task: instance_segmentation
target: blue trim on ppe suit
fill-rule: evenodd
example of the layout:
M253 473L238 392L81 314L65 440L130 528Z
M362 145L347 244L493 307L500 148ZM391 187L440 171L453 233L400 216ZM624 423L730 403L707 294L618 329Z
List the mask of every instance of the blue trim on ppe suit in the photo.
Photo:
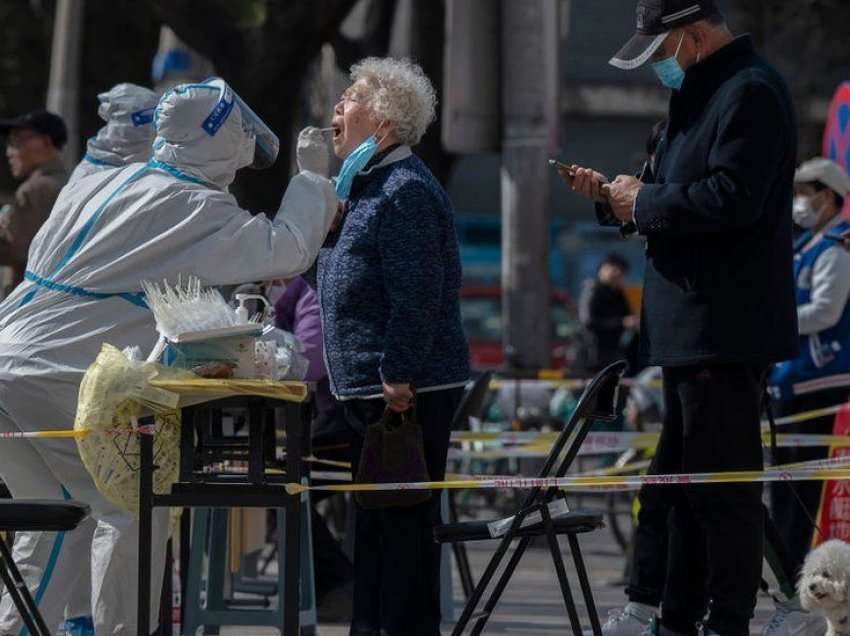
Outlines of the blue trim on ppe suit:
M91 616L83 616L67 619L64 623L65 636L95 636L95 632L93 620Z
M133 304L143 308L148 308L143 293L139 292L107 293L95 292L79 287L63 284L54 279L61 269L78 253L103 211L116 195L147 172L153 169L159 169L177 179L211 187L201 180L186 174L171 165L151 158L147 164L135 172L111 193L86 222L60 261L46 278L27 270L24 278L38 286L22 297L19 307L23 307L32 301L41 287L77 296L101 299L119 297Z
M83 159L84 160L92 164L100 166L116 167L120 167L122 164L115 163L109 162L102 160L97 159L88 154L86 154Z
M71 295L101 299L119 297L133 304L146 309L148 308L143 292L103 293L90 291L83 288L67 285L51 280L40 277L29 271L25 271L25 279L39 286Z

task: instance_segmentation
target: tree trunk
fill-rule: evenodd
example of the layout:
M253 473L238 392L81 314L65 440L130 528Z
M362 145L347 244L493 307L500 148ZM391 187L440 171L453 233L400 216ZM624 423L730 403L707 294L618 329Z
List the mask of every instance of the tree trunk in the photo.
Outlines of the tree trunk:
M235 6L224 0L153 0L153 5L159 15L187 44L212 61L217 73L229 83L280 137L281 151L275 165L264 171L241 170L231 189L242 206L252 211L274 213L277 209L290 174L291 127L296 112L299 92L310 63L318 54L323 44L334 39L341 24L357 0L312 0L308 2L265 2L266 19L259 26L240 26L233 13Z

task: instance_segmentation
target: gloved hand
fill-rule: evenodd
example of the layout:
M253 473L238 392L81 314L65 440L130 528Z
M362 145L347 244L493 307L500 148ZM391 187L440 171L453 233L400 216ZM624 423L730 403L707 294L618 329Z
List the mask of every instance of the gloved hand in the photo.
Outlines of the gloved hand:
M298 168L302 171L310 171L325 177L329 176L330 155L327 142L320 129L312 126L303 129L298 136L296 151Z

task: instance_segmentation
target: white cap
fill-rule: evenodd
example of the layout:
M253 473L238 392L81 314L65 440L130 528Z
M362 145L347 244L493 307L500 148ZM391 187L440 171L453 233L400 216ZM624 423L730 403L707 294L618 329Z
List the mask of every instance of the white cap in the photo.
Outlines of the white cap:
M850 177L845 169L833 160L817 157L804 162L796 171L794 179L795 183L806 183L819 182L828 187L842 197L846 197L850 191Z

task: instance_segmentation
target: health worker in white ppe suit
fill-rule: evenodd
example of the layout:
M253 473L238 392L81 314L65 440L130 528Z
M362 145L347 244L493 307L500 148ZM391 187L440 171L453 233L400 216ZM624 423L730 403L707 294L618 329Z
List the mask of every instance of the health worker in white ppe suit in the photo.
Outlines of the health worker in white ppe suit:
M150 352L157 339L153 317L145 305L140 280L176 282L178 276L195 275L210 286L295 276L311 266L335 216L338 201L327 175L329 154L318 129L305 130L298 139L299 174L292 178L274 220L242 210L227 190L238 168L271 166L277 156L278 140L222 79L213 79L201 84L183 84L162 95L154 115L155 138L151 160L75 181L62 190L50 217L32 243L25 280L0 306L0 432L72 428L80 380L105 342L120 348L137 345ZM0 473L15 498L73 498L91 505L96 527L93 533L21 533L15 536L14 556L51 629L62 621L69 594L88 564L84 560L91 542L91 600L94 629L98 635L135 634L137 522L100 496L79 458L74 442L67 439L0 442ZM168 512L160 508L154 519L153 600L160 597ZM19 634L21 623L7 596L0 602L0 634ZM156 607L152 607L151 624L156 625Z
M73 182L91 174L108 169L122 167L131 163L147 161L150 157L154 133L152 122L154 110L160 97L152 90L130 83L120 83L108 91L98 95L99 102L98 114L106 123L95 136L88 139L86 153L71 175L69 182Z
M106 123L87 143L86 154L73 171L68 182L72 183L89 175L122 167L135 162L147 161L151 156L154 131L152 123L154 110L159 100L159 95L150 89L130 83L120 83L97 96L99 101L98 114ZM73 589L64 612L66 618L64 626L66 636L87 636L92 633L90 568L83 568L79 579ZM78 528L80 538L93 535L96 522L90 516ZM78 548L85 551L91 540L87 540Z

